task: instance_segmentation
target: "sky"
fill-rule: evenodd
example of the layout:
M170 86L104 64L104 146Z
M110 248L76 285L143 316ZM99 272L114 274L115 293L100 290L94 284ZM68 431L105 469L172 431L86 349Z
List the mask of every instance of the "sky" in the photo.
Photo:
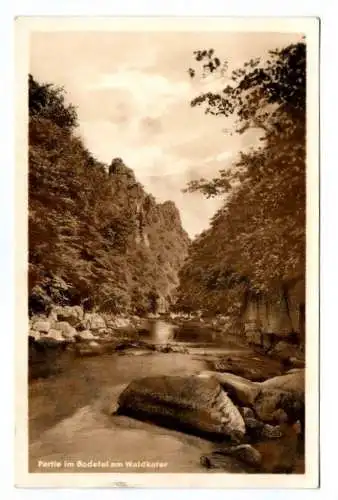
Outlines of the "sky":
M222 199L207 199L200 193L183 193L182 190L190 180L215 177L220 169L229 168L240 151L257 143L257 134L250 133L240 136L226 134L225 129L231 128L232 121L204 114L203 107L190 107L190 101L203 91L223 89L227 82L219 78L205 79L189 77L188 68L194 66L193 50L213 48L221 60L226 59L229 63L229 68L239 68L252 57L266 57L268 50L282 47L299 40L301 35L293 33L159 32L58 32L33 32L30 41L30 71L37 80L63 86L67 92L67 99L77 107L79 122L79 132L88 148L97 159L108 164L116 157L122 158L125 164L134 170L137 178L148 192L152 193L158 201L173 200L180 211L183 226L192 238L208 227L211 217L222 203Z

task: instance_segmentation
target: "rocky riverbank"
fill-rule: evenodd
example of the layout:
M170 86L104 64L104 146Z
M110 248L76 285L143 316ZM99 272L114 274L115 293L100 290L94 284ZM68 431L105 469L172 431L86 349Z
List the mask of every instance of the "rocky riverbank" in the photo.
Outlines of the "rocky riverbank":
M60 353L66 352L76 356L92 356L115 352L122 352L128 349L142 348L148 351L167 352L185 352L185 347L173 345L173 341L211 342L244 347L248 346L255 351L255 356L245 359L231 356L221 357L217 354L216 359L211 356L205 359L211 369L217 371L228 371L258 381L276 375L280 375L287 368L304 368L304 349L295 345L292 338L275 336L274 341L270 341L268 350L264 345L250 344L246 337L233 332L223 317L208 319L178 315L167 315L167 321L150 314L147 318L120 316L85 312L80 306L51 308L48 315L33 316L29 322L29 358L30 378L45 376L58 370L58 360ZM152 341L149 341L149 335L153 335ZM146 342L144 336L148 337Z
M184 346L174 345L170 343L175 326L158 320L151 316L147 318L104 315L96 313L86 313L79 307L56 307L51 310L48 316L44 315L34 316L30 319L29 330L29 376L30 380L57 374L63 369L63 365L67 365L70 359L116 353L122 355L128 350L129 354L137 355L158 352L187 352ZM150 337L155 324L157 335L152 341Z
M32 470L36 469L36 457L53 458L64 455L65 450L79 450L74 454L82 460L87 460L97 448L98 432L103 448L97 451L97 459L102 461L110 442L124 457L123 444L133 450L130 440L135 441L135 432L138 428L139 456L129 457L135 459L158 459L164 453L172 462L165 472L193 471L256 472L287 473L304 471L304 369L292 367L290 359L271 355L249 345L243 339L230 335L220 343L221 326L188 318L173 318L174 325L155 318L114 318L92 313L85 313L79 308L56 308L46 317L30 318L30 373L32 382L30 387L31 453ZM170 451L172 446L180 449L181 461ZM152 326L158 324L160 329L155 336L150 335ZM149 450L149 442L158 442L159 450ZM297 361L304 365L299 349Z
M256 383L230 373L204 372L189 377L173 376L150 377L134 380L120 395L116 411L119 414L126 414L185 432L190 432L213 441L215 445L210 454L201 456L201 464L208 468L219 468L229 472L229 460L234 459L240 470L248 472L293 473L304 439L304 370L298 370L288 374L269 379L262 383Z
M66 455L71 460L109 460L115 463L131 460L165 461L169 464L163 472L240 472L303 473L304 459L302 420L303 389L304 371L298 377L286 375L258 383L229 374L205 371L202 361L194 360L191 354L155 353L151 356L134 356L128 353L122 357L117 354L78 358L72 362L68 370L57 376L33 382L30 387L30 462L32 472L49 472L38 467L38 460L50 461L63 459ZM109 471L128 472L128 470L112 466ZM293 398L291 387L298 391ZM64 468L61 472L75 472Z

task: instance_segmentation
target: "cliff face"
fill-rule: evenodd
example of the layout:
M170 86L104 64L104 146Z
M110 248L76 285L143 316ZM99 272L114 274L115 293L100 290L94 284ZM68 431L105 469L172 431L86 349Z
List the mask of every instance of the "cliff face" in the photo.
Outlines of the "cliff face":
M246 304L242 317L244 329L247 338L254 343L261 344L263 335L273 335L287 338L291 334L295 334L302 344L305 340L305 283L302 278L291 283L272 297L249 297Z
M178 281L177 274L188 251L189 239L182 227L178 210L172 202L158 204L153 196L147 193L136 179L133 171L120 159L114 159L110 166L104 165L93 157L76 134L76 114L73 107L65 105L62 91L49 85L40 85L30 76L29 83L29 306L31 313L44 311L54 305L80 305L86 308L119 313L139 314L166 310Z
M245 275L240 266L235 265L238 255L236 251L232 256L232 260L227 260L224 248L231 248L231 240L227 240L227 234L221 224L223 219L219 218L218 222L190 244L189 254L180 273L180 283L178 293L177 309L185 311L199 311L207 315L223 314L231 318L231 328L246 335L250 342L261 345L264 338L272 340L277 337L297 338L302 345L305 340L305 284L304 273L294 272L294 276L284 280L276 279L270 288L266 287L262 289L252 286L252 280Z
M173 300L173 296L179 283L178 274L187 255L190 241L188 235L182 227L179 212L173 201L167 201L163 203L157 203L154 197L143 189L142 185L138 183L132 170L125 166L121 159L113 159L112 165L118 163L118 169L109 168L112 185L112 193L114 197L119 196L122 205L127 203L131 210L131 217L133 221L134 230L128 240L127 254L142 256L144 261L140 266L139 272L145 271L144 279L148 271L150 262L152 266L152 274L154 278L154 312L166 313Z

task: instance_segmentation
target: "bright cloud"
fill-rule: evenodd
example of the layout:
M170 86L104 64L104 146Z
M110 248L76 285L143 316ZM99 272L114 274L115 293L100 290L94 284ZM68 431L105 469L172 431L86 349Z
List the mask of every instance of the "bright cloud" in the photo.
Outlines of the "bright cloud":
M187 98L191 92L191 87L188 81L178 81L180 82L171 81L162 75L145 73L138 70L123 70L115 73L100 75L98 81L88 86L88 90L96 90L105 89L129 91L133 98L137 106L140 113L145 113L151 116L160 116L163 111L172 103L183 98Z
M229 151L221 153L216 156L216 161L220 162L221 161L226 160L230 158L234 155L233 152L227 152Z

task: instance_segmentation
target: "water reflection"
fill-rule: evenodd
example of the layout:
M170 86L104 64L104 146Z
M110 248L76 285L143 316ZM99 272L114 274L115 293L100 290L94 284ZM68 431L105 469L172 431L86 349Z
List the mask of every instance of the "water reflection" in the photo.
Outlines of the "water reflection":
M205 325L198 322L189 321L186 324L182 323L179 326L163 318L149 318L144 325L144 334L150 341L156 344L164 344L174 342L193 344L199 344L206 345L210 344L217 345L222 345L224 340L214 328Z
M159 319L152 320L148 320L148 329L150 336L151 341L157 344L168 343L174 340L175 336L175 331L177 328L176 326L163 320Z

